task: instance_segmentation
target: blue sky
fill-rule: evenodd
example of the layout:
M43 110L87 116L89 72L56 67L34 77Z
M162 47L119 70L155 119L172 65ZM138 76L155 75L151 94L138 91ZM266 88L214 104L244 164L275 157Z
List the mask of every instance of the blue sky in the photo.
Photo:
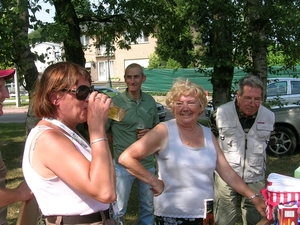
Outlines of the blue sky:
M38 19L44 22L53 22L53 18L55 13L55 9L53 5L52 7L49 3L45 3L41 2L43 3L39 3L40 6L41 4L42 10L36 13L36 15L37 19ZM49 9L50 9L49 13L48 13L44 10Z

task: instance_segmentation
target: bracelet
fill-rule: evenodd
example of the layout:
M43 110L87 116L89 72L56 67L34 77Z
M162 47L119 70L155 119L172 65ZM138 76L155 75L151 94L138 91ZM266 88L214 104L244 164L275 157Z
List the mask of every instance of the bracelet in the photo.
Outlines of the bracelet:
M252 202L253 199L257 197L258 197L260 196L256 193L248 199Z
M94 139L96 140L92 141L90 145L94 145L92 144L102 141L108 141L108 139L106 138L97 138L99 139Z
M150 182L149 182L151 185L154 175L154 174L152 174L150 178Z

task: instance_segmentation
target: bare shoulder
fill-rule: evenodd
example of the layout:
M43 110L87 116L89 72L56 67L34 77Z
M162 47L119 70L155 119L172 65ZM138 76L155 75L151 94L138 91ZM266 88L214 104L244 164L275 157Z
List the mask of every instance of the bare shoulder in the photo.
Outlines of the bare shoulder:
M167 126L163 123L159 123L155 128L153 128L151 137L149 138L152 139L150 142L155 145L157 154L158 153L161 153L166 147L168 143L168 130Z
M168 130L166 124L165 124L162 122L158 124L152 129L153 131L154 132L158 134L167 134L168 132Z
M46 130L45 130L39 135L35 141L36 143L36 150L45 152L47 149L47 153L53 152L52 153L58 152L62 152L59 150L63 148L68 151L74 148L75 151L75 147L74 145L67 136L60 131L56 129L48 129Z

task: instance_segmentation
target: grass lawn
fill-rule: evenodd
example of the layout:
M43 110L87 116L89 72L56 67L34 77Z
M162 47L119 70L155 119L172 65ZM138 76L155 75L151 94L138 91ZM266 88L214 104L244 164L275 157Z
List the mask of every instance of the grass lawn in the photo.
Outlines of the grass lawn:
M1 135L0 148L4 161L8 169L7 180L7 187L14 187L18 185L23 178L22 170L21 169L22 157L25 139L26 138L25 134L24 123L9 123L7 124L0 124L0 137ZM292 176L294 175L294 170L300 166L300 155L298 151L295 155L281 158L268 156L267 167L267 174L274 172ZM136 186L134 185L131 197L130 198L128 206L128 212L126 218L126 224L137 225L138 200L135 195L136 191ZM16 203L9 206L8 211L8 221L9 225L15 225L17 219L19 211L20 203Z

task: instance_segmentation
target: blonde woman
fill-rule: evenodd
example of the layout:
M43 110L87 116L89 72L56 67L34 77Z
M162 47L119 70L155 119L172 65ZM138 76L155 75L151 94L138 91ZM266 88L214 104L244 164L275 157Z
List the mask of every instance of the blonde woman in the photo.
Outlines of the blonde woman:
M263 216L266 207L264 201L259 198L253 197L255 194L234 171L227 162L220 148L216 139L209 128L200 125L197 121L198 117L203 111L207 103L205 92L201 87L187 80L177 80L167 95L166 103L173 113L175 118L171 120L161 123L147 133L146 135L126 149L119 158L119 163L125 166L130 173L151 186L154 196L154 213L156 217L156 225L202 225L204 214L204 199L210 199L214 197L214 192L213 188L214 182L213 176L215 170L219 173L221 177L237 191L251 200ZM150 173L140 164L140 160L154 153L158 164L158 177L154 176Z

